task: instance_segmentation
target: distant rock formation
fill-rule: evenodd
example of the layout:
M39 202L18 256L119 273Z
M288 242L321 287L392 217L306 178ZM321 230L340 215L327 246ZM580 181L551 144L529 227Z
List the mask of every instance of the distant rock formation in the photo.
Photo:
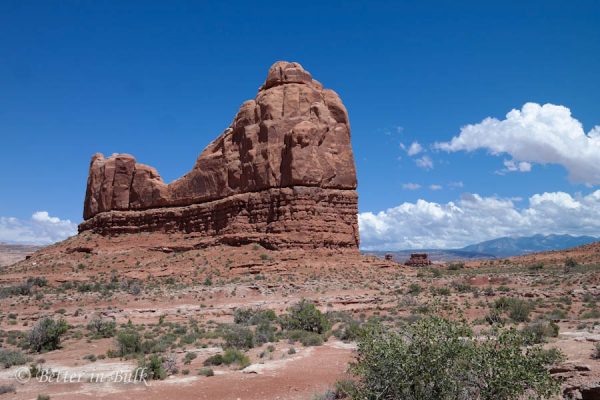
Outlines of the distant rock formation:
M271 248L304 247L358 248L356 174L350 139L350 128L346 109L334 91L325 88L297 63L280 61L272 66L255 99L244 102L231 125L201 153L192 170L172 183L166 184L154 168L138 163L132 155L118 154L106 158L101 154L94 155L91 160L84 207L84 221L79 227L80 232L88 230L107 235L143 232L197 232L215 241L234 244L257 242Z

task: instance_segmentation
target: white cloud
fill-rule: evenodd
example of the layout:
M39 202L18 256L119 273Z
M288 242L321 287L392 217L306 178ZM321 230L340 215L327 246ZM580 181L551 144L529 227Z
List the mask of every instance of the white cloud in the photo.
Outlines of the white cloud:
M429 187L430 190L441 190L442 188L442 186L437 184L431 184Z
M426 155L422 157L415 160L416 165L421 168L426 169L426 170L433 169L433 162L429 156Z
M417 142L415 140L410 146L407 151L407 153L409 156L413 156L418 154L422 152L423 150L422 146Z
M51 216L45 211L36 211L30 219L24 220L12 217L0 217L0 242L38 244L48 244L65 239L77 233L77 225L69 220L61 220L60 218Z
M600 126L594 127L586 134L580 122L572 116L569 108L558 105L548 104L526 103L521 110L512 109L503 120L488 117L478 124L468 125L462 128L459 135L455 137L449 142L435 144L436 148L451 152L462 151L474 151L478 149L486 149L495 155L509 154L516 160L519 170L531 168L530 163L551 164L560 164L568 170L570 179L574 182L592 185L600 184ZM526 162L522 167L519 162Z
M464 194L457 202L438 203L419 200L415 203L406 202L396 207L377 213L367 212L359 214L361 247L365 249L377 249L458 248L482 241L510 235L523 236L538 234L565 234L598 236L600 232L600 189L586 196L575 196L562 192L536 194L530 197L527 205L522 208L516 207L513 200L490 197L482 197L476 194Z
M515 162L514 160L505 160L504 163L505 169L501 170L501 172L530 172L532 168L532 165L528 162L523 161L519 162Z
M422 185L415 183L404 183L403 185L402 183L402 188L406 190L416 190L422 187L420 186Z

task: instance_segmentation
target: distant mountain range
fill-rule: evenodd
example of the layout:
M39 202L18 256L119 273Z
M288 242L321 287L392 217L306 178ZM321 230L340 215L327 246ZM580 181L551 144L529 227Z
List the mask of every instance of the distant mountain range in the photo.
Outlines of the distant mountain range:
M366 251L363 253L381 256L385 254L392 254L396 261L402 262L408 258L411 253L418 252L428 253L430 258L434 261L450 261L457 260L502 258L507 257L554 250L562 250L599 241L599 238L588 236L556 235L544 235L538 234L533 236L521 237L504 237L483 242L467 246L460 249L432 249L412 250L390 251Z
M595 237L587 236L557 235L538 235L523 237L505 237L487 241L465 247L460 250L472 252L491 254L497 257L506 257L553 250L561 250L591 243L598 241L599 239Z

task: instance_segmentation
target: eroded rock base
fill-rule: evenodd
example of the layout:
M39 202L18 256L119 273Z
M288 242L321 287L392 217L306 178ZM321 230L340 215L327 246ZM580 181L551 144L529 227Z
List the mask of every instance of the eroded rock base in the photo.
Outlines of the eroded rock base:
M110 236L146 232L196 232L204 236L204 244L209 245L223 243L231 245L258 243L267 248L276 249L295 247L300 248L358 248L357 209L357 196L356 191L297 186L289 188L275 188L259 192L238 194L219 200L189 206L157 208L140 211L113 211L100 213L79 225L79 232L88 231Z

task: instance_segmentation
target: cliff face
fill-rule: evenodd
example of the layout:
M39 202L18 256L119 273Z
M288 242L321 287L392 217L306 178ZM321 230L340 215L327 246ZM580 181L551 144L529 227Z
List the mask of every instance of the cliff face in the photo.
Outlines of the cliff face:
M238 242L259 242L272 247L358 247L356 176L350 140L350 128L346 110L336 93L325 88L297 63L277 62L271 68L255 99L244 103L228 128L202 152L190 173L167 185L155 169L139 163L130 155L119 154L106 158L100 154L94 155L91 162L84 207L84 220L79 231L90 230L105 234L116 234L149 231L166 231L200 232L221 241Z

